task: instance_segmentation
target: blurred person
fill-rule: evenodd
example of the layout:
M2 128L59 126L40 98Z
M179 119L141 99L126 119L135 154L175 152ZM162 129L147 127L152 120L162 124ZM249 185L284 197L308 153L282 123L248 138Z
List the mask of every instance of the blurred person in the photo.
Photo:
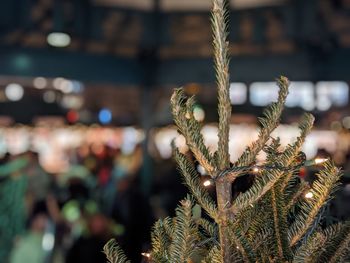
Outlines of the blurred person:
M120 243L125 250L125 253L132 262L141 262L141 255L143 247L149 240L149 231L153 221L151 208L148 201L142 193L140 189L138 180L139 178L138 174L134 174L123 178L117 183L117 191L114 202L112 215L114 220L125 227L125 233L121 238Z
M7 156L6 161L0 165L0 194L1 192L0 198L0 259L7 262L13 243L14 238L19 235L24 234L26 217L25 208L25 202L24 202L27 183L27 177L23 171L28 164L28 159L24 156Z
M46 173L40 164L39 160L39 156L37 152L31 151L25 154L28 157L29 163L25 170L26 175L27 173L28 179L26 198L28 214L31 214L33 209L37 206L44 206L46 201L46 197L47 197L50 191L51 181L50 175Z
M48 219L47 215L42 213L34 215L31 221L29 230L26 234L19 238L14 247L10 256L10 263L44 263L47 255L43 248L43 238L46 226Z
M77 239L69 250L66 257L66 263L75 263L79 262L90 263L104 263L108 261L102 251L104 244L112 237L111 233L108 219L104 215L100 214L96 214L91 216L88 220L87 225L88 231L86 235L84 235Z
M109 180L110 180L112 173L113 166L114 160L113 152L111 148L107 146L103 146L102 150L101 152L97 152L98 164L98 170L97 174L98 180L98 184L103 187L107 185Z

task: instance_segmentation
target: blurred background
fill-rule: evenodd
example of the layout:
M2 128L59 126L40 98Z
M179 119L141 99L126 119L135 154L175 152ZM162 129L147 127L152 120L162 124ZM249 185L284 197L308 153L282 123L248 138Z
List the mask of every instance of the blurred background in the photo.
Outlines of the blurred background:
M178 201L185 196L186 190L171 158L170 142L174 139L183 152L187 151L183 137L179 136L172 122L169 101L173 88L183 86L189 95L197 95L197 104L194 110L195 119L203 123L203 132L207 146L214 152L218 140L216 134L216 94L212 55L210 16L211 0L1 0L0 6L0 262L56 262L106 262L101 251L104 243L111 237L117 238L133 262L142 262L141 253L149 248L149 232L155 219L173 214ZM298 136L297 123L303 111L312 112L316 117L316 123L303 148L308 159L332 157L344 170L343 183L335 199L327 209L327 218L334 221L348 218L350 214L350 132L349 84L350 78L350 0L230 0L230 27L231 82L230 95L233 108L231 121L230 144L231 160L235 161L246 145L257 138L258 130L257 116L261 114L262 108L277 98L277 88L273 80L283 74L292 80L290 92L281 125L274 133L286 145ZM300 170L301 177L311 181L317 168Z

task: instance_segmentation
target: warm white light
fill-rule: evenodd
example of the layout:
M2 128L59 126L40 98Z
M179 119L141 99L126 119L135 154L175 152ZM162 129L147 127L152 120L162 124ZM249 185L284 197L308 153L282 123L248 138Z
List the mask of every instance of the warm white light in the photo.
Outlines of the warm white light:
M16 83L12 83L8 85L7 85L5 89L5 94L7 98L11 101L18 101L23 98L24 90L22 86Z
M325 158L316 158L314 161L316 165L321 164L327 161L329 159Z
M149 258L151 257L151 254L149 253L141 253L142 256Z
M73 88L73 83L71 81L64 79L60 84L60 85L59 89L64 93L69 93L73 92L74 86Z
M38 77L34 79L33 82L33 86L38 89L42 89L46 87L47 85L47 80L44 78L42 77Z
M66 80L65 79L61 77L57 77L59 78L55 78L52 83L54 88L60 90L61 88L62 83Z
M313 198L313 193L311 192L309 192L305 194L305 198L309 199Z
M254 173L257 173L261 170L257 167L254 167L253 170Z
M204 181L203 185L206 187L210 186L212 184L211 181L212 180L208 180Z
M71 38L68 34L61 32L51 32L47 37L47 41L49 45L56 47L64 47L68 46L71 42Z

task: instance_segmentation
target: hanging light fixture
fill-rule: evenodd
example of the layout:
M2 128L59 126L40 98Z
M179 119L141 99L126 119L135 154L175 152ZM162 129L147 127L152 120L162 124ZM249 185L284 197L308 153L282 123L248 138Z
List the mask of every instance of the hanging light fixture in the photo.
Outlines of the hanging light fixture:
M48 34L47 38L47 42L50 46L63 48L69 46L71 42L71 38L67 33L61 32L52 32Z

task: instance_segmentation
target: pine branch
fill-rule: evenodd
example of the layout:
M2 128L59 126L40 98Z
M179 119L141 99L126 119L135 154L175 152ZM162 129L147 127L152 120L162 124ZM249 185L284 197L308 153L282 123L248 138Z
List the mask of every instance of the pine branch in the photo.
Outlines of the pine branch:
M204 218L200 218L196 223L202 228L203 228L205 232L208 236L213 237L217 236L217 226L213 223L212 223L205 219Z
M293 260L293 263L314 263L318 262L319 256L319 255L323 249L324 245L326 241L326 238L324 234L320 232L317 232L314 234L309 238L308 238L306 242L296 250ZM328 262L326 261L321 261L324 262Z
M215 170L215 164L212 157L204 143L203 135L201 133L201 128L198 122L194 118L192 109L190 109L193 105L194 101L193 97L188 99L188 102L186 102L186 97L182 88L178 89L175 89L173 94L171 98L171 104L173 117L176 124L181 134L185 137L187 145L191 150L199 163L203 166L207 173L214 176Z
M229 157L229 150L228 146L229 138L229 123L231 116L231 107L229 95L229 67L228 44L227 40L228 34L227 24L228 8L225 4L225 0L213 0L212 20L211 18L213 35L214 56L214 60L218 90L218 103L219 125L219 130L218 134L219 140L217 153L218 159L217 158L219 169L223 170L228 167L230 162Z
M185 155L181 154L176 147L174 150L174 157L178 164L181 173L184 179L186 184L197 201L200 205L207 213L211 218L216 219L217 217L217 209L216 205L212 199L206 191L201 187L201 183L196 170L192 162L189 161Z
M169 261L169 253L168 249L171 243L171 240L173 236L169 236L164 226L167 219L163 221L159 220L157 221L154 226L151 235L152 251L151 256L152 254L152 260L161 263L159 262L163 262L165 263Z
M170 217L166 217L166 218L162 220L162 223L165 231L169 238L170 238L171 240L174 235L174 226L173 219Z
M287 240L286 238L287 228L286 215L286 211L284 208L284 200L281 200L282 197L280 193L274 189L274 186L271 190L270 194L274 225L274 233L279 260L283 261L284 260L289 257L290 253Z
M336 168L334 164L328 161L324 165L324 170L320 171L317 176L317 180L315 180L310 191L313 195L313 199L304 200L300 205L301 210L295 217L295 221L291 226L288 233L290 247L295 246L298 241L307 233L308 229L312 226L314 221L317 217L322 207L330 200L331 196L334 192L339 184L339 181L341 174L338 168Z
M250 207L239 213L235 218L233 225L233 227L241 229L242 234L248 239L251 244L254 243L259 233L264 232L264 227L269 224L269 220L271 220L271 213L269 213L269 210L264 209L259 203L253 206L255 207Z
M276 242L274 241L279 261L284 261L290 258L291 254L290 249L288 245L287 234L287 210L285 206L286 204L284 193L279 192L279 184L276 186L272 187L269 194L267 203L269 200L272 208L273 222L273 226L274 230L273 235ZM280 144L280 139L279 138L273 139L271 145L267 147L266 151L267 155L267 161L268 165L273 165L274 163L278 163L278 158L280 154L279 150Z
M229 152L229 124L231 116L231 107L229 95L229 69L228 44L227 40L228 32L228 25L227 20L229 8L227 0L213 0L212 19L211 18L212 25L214 53L214 60L218 90L218 111L219 119L218 136L219 140L218 145L218 149L215 155L219 171L229 168L230 163ZM232 191L231 182L218 181L216 184L216 188L218 207L220 216L219 229L220 243L221 251L224 263L230 262L229 240L226 235L228 222L232 216L230 212L227 209L227 205L230 205L232 196Z
M202 263L223 263L223 261L221 257L221 253L219 248L216 246L214 246L209 252L205 259L202 260Z
M191 200L189 198L182 200L180 205L176 210L175 227L174 234L174 238L170 248L170 256L171 262L176 263L183 263L188 261L195 252L195 244L198 238L198 233L192 221L192 207L193 205Z
M288 152L293 152L295 153L300 151L304 142L305 142L306 137L312 129L314 121L314 116L308 113L307 113L305 114L304 114L301 121L299 125L300 135L293 144L288 146L285 151ZM282 181L280 187L279 185L279 189L282 193L284 191L293 176L293 171L290 172L292 173L287 174Z
M256 202L262 198L282 177L285 173L285 171L274 169L262 171L261 176L257 177L255 181L249 190L241 194L234 200L232 205L230 209L235 214L236 214L243 209L248 206ZM289 146L285 149L283 153L279 154L276 162L279 166L288 167L295 162L298 156L307 132L311 129L312 125L314 119L312 115L306 114L303 119L300 125L301 133L300 137L298 137L295 143Z
M305 193L310 189L310 185L307 182L303 181L300 184L294 187L296 191L293 191L295 192L289 194L289 198L286 202L286 210L288 211L297 203L300 198L302 198Z
M110 239L105 245L103 249L103 251L105 254L107 258L110 263L130 263L129 259L128 261L124 253L120 247L119 247L114 239Z
M262 118L259 118L262 127L259 133L259 139L252 144L252 145L247 148L238 160L233 166L244 166L251 165L255 160L257 155L263 148L270 137L270 135L273 131L278 125L284 106L286 98L288 94L289 82L286 77L281 77L277 80L277 84L280 88L277 102L272 103L264 112Z
M258 232L257 232L253 241L249 241L251 242L251 246L253 250L258 255L257 258L267 258L269 254L273 251L271 248L273 244L272 240L273 232L271 228L265 227L265 229L262 229Z
M350 246L350 222L337 224L329 227L322 232L326 238L326 242L322 248L322 253L319 257L319 262L343 262L349 258Z
M241 230L238 228L232 227L232 223L230 228L228 228L229 232L225 234L228 235L231 241L231 246L235 248L239 253L242 257L243 261L247 263L252 262L254 262L254 258L256 258L256 257L248 239L242 235ZM232 255L230 255L230 261L228 262L232 262ZM233 250L232 248L231 251Z

